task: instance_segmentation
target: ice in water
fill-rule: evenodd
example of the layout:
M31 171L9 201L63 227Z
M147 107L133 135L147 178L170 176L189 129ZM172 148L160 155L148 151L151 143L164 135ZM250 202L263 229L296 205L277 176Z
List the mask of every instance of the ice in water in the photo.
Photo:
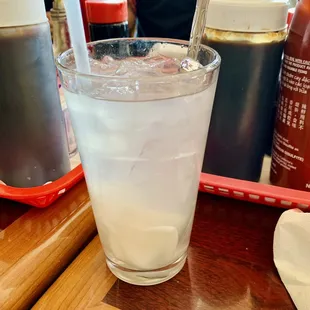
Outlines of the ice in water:
M158 100L142 101L111 101L65 91L65 94L75 129L100 237L103 243L107 256L114 262L128 268L143 270L150 270L164 267L176 261L185 253L189 241L195 206L199 179L207 132L209 125L215 88L215 84L202 92L185 96ZM156 55L152 57L138 57L120 61L109 57L104 57L99 61L94 59L91 64L93 73L115 76L131 77L178 75L181 62L177 59ZM169 94L178 91L180 85L168 89ZM151 96L155 96L157 90L153 88Z
M113 59L113 58L109 56L105 56L100 60L91 59L91 69L93 74L104 75L119 76L131 78L153 76L158 76L173 75L181 73L184 71L189 71L196 70L202 67L199 63L189 58L186 58L182 61L176 58L167 57L163 55L155 55L157 56L135 57L131 57L124 60Z

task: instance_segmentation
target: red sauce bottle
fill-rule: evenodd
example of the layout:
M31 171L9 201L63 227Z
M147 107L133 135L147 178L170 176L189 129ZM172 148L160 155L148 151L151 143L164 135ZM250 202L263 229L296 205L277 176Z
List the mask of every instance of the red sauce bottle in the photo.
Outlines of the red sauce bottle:
M290 29L284 52L284 56L281 79L281 86L278 107L273 146L272 162L270 180L274 185L301 190L306 190L310 191L310 0L301 0L297 5L295 13Z
M90 37L91 41L101 40L115 38L123 38L129 36L128 23L128 19L127 0L107 0L86 0L86 6L87 20L89 24Z
M81 11L82 15L83 22L85 34L86 42L90 42L90 34L88 25L86 9L86 0L80 0Z

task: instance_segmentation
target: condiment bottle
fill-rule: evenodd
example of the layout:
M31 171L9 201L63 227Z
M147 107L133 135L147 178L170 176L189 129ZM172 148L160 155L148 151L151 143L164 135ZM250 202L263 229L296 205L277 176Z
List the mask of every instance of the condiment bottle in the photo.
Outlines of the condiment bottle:
M53 3L53 7L51 10L51 17L53 28L53 47L55 58L61 53L69 49L71 45L70 40L66 13L64 5L63 0L54 0ZM61 105L63 112L65 121L65 125L67 137L69 155L74 156L77 152L77 147L75 137L73 131L69 114L65 99L62 95L61 101ZM61 93L61 84L59 79L58 83Z
M268 137L268 130L271 120L272 108L274 104L284 44L286 36L286 25L288 6L286 0L211 0L209 7L207 19L207 25L203 42L218 51L222 59L221 67L209 132L203 168L203 172L234 178L255 181L259 180Z
M288 27L290 27L295 11L295 6L294 8L290 8L288 12L288 20L287 18Z
M272 109L272 117L268 132L268 137L267 144L266 155L271 156L272 152L272 148L274 131L275 124L277 112L278 98L279 98L280 84L281 83L280 78L281 73L280 71L279 80L277 84L277 90L274 105ZM291 8L288 11L287 24L288 30L290 27L291 23L295 10L295 8Z
M70 40L68 28L67 21L66 13L63 1L61 0L56 0L54 1L53 2L53 7L50 12L51 12L51 19L53 27L53 47L55 56L57 56L61 53L69 49L70 47Z
M47 19L43 0L0 0L0 70L1 74L0 93L0 179L8 185L16 187L30 187L42 185L47 182L56 180L68 172L70 167L63 115L61 109L52 46L49 23Z
M272 164L270 178L271 182L275 185L301 190L310 190L310 146L309 142L310 128L310 34L310 0L300 0L297 5L290 29L284 52L284 59L282 69L280 93L278 107L276 125L273 144Z
M103 40L104 39L129 37L128 19L127 0L87 0L85 4L86 4L87 19L89 24L89 28L91 41Z
M86 0L80 0L80 3L82 16L84 28L86 42L90 42L90 36L88 24L87 20L86 7Z

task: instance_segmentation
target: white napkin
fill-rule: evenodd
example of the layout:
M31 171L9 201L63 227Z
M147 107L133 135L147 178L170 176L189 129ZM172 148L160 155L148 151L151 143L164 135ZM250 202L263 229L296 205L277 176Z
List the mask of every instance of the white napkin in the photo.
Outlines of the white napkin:
M275 230L274 239L274 261L280 275L281 279L295 304L298 310L310 310L310 214L301 211L296 209L297 210L290 210L283 213L278 222Z

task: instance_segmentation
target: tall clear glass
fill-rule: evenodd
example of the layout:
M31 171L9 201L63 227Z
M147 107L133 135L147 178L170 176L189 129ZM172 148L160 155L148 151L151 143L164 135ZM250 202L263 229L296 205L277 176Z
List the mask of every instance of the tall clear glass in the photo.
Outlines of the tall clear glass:
M171 58L183 59L187 52L187 42L168 39L128 38L101 41L90 43L88 47L92 71L91 76L76 73L74 56L71 49L58 56L57 63L79 149L98 230L105 251L108 267L119 278L130 283L140 285L149 285L161 283L171 278L181 270L186 260L195 210L200 175L220 64L220 57L213 49L201 45L198 61L201 66L197 71L169 74ZM166 64L160 68L167 71L165 75L157 75L158 64L164 57ZM111 66L111 61L116 61L119 68L115 71ZM114 73L108 73L111 68ZM148 63L147 70L144 63Z

